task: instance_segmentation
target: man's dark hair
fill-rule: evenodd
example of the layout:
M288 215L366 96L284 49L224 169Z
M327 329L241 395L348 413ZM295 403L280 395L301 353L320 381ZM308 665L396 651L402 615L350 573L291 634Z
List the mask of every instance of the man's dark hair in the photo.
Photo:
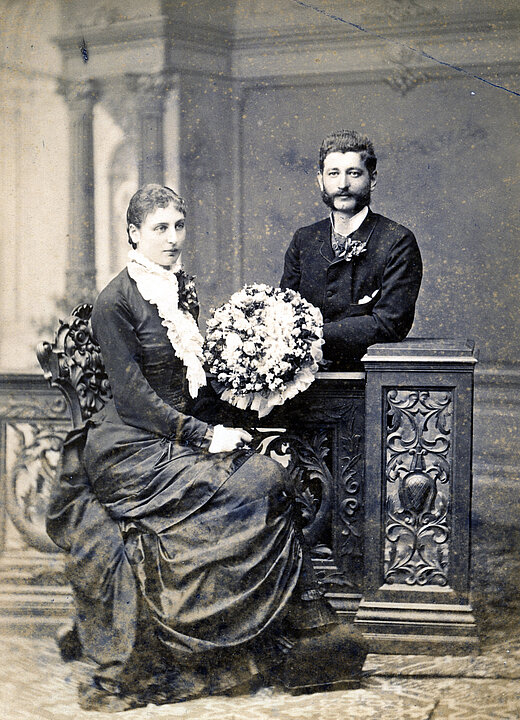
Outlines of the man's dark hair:
M319 162L320 172L323 172L325 158L329 153L336 152L344 153L349 152L354 152L359 153L365 164L367 170L372 177L375 172L377 164L377 158L375 154L373 145L369 138L361 135L355 131L351 130L340 130L327 135L324 139L321 145L319 155Z
M171 204L179 212L186 216L187 207L185 200L172 190L171 188L157 184L147 184L139 189L131 198L127 211L127 227L128 241L133 248L137 247L130 237L129 228L131 224L139 228L149 213L154 211L157 207L164 208Z

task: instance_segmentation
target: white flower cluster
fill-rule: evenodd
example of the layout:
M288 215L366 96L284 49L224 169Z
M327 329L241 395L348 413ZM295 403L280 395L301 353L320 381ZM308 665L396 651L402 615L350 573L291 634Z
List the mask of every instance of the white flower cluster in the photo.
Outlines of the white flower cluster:
M240 407L251 407L266 415L273 405L282 403L309 385L318 369L317 363L321 360L322 330L322 317L320 311L305 300L296 291L276 289L263 284L247 285L232 296L228 302L216 310L208 322L204 348L206 362L219 383L224 389L223 398Z

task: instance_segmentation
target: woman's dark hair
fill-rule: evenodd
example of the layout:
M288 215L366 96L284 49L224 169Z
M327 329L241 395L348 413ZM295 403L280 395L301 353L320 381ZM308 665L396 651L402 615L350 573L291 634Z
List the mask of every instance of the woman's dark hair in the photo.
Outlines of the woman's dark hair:
M323 172L325 158L329 153L336 152L344 153L349 152L354 152L359 153L371 177L376 172L377 159L373 145L369 138L351 130L339 130L328 135L323 141L320 148L319 159L320 172Z
M171 204L179 212L181 212L185 217L187 208L185 200L172 190L171 188L157 184L147 184L139 189L131 198L127 211L127 227L128 241L134 250L136 246L131 238L129 228L131 224L139 228L149 213L154 211L157 207L164 208Z

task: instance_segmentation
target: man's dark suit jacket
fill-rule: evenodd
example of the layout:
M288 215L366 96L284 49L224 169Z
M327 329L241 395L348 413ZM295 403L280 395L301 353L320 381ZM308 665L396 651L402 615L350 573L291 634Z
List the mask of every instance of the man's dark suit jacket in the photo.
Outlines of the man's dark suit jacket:
M370 211L361 226L351 237L361 241L368 238L367 251L347 262L343 259L336 259L331 244L331 221L327 219L297 230L286 253L281 287L294 289L322 311L324 320L325 358L333 361L335 367L345 366L351 361L359 360L371 344L383 342L395 342L404 339L413 323L416 302L422 277L422 261L415 237L409 229L381 215ZM372 299L368 302L358 303L368 296Z

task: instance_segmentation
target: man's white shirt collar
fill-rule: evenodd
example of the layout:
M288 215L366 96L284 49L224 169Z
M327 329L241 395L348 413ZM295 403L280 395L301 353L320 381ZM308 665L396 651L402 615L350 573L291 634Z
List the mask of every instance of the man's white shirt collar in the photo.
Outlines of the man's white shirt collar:
M330 217L331 222L333 230L338 234L340 234L344 237L350 236L353 233L359 228L367 216L369 208L366 205L364 208L348 220L347 225L347 232L338 233L334 225L334 221L333 212L331 212Z

